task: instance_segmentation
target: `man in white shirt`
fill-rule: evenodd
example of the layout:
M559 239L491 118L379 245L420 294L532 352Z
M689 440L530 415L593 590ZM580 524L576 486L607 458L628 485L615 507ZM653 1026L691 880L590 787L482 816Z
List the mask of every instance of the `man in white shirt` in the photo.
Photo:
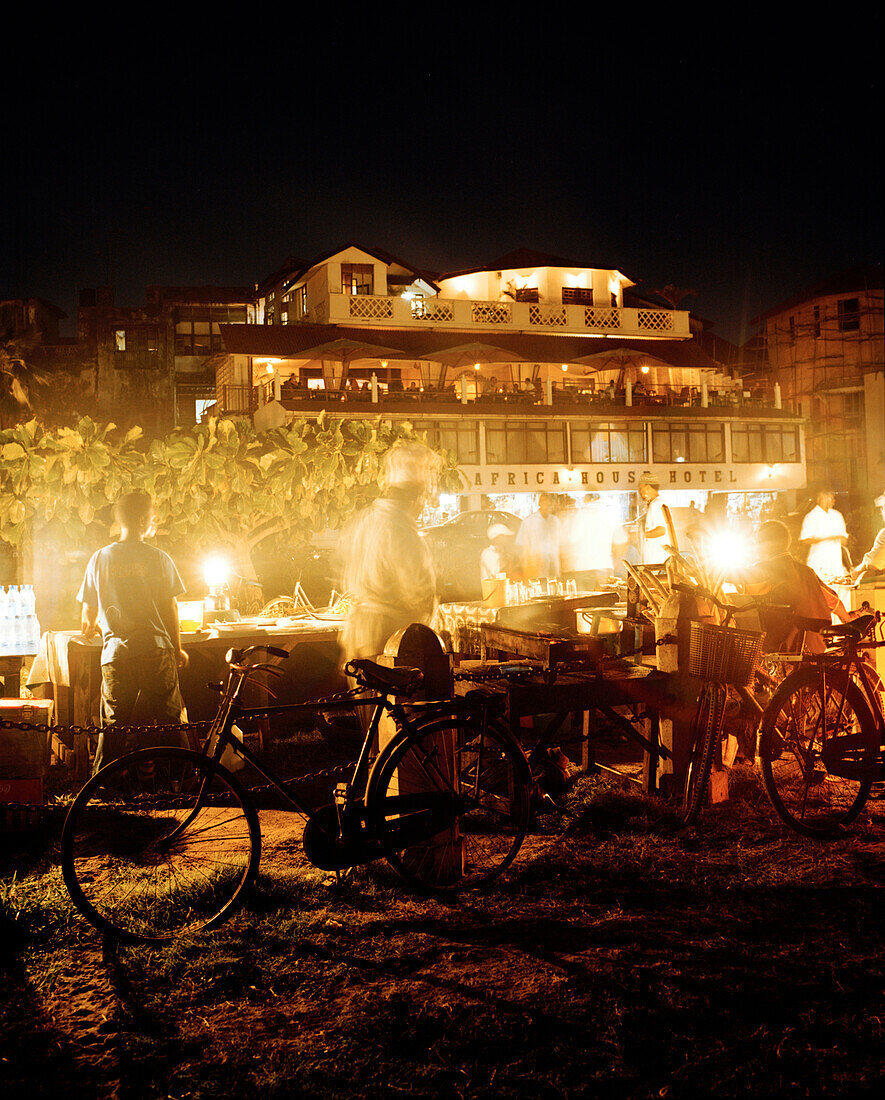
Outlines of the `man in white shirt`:
M664 511L664 506L659 496L659 480L654 474L644 474L640 479L638 489L639 496L647 505L646 511L640 519L640 559L642 564L651 565L663 564L668 559L668 553L665 548L669 540Z
M480 554L480 571L481 581L497 577L501 573L505 574L509 571L510 563L510 555L509 550L513 537L513 533L505 524L495 523L488 528L487 535L490 544Z
M799 539L808 549L806 564L827 584L845 576L846 570L842 560L842 548L847 542L848 536L844 518L840 512L834 508L835 494L826 488L817 494L817 506L804 516Z
M561 525L558 518L552 514L552 497L543 491L538 498L538 510L523 521L516 539L516 547L521 553L524 579L553 578L560 576Z
M853 572L853 578L863 580L877 571L885 572L885 526L884 524L876 536L870 549ZM881 510L883 521L885 523L885 492L874 501L877 508Z

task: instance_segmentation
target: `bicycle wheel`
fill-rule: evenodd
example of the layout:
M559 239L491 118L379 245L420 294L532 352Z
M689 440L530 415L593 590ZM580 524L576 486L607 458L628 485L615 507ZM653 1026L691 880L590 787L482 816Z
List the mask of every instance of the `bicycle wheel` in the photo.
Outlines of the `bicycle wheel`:
M856 818L868 796L872 781L862 777L863 763L873 758L878 748L875 721L858 686L836 670L826 675L826 696L818 669L807 667L796 670L779 688L760 721L759 756L763 781L772 805L784 822L803 835L819 838L834 835ZM835 761L827 746L838 749L840 744L848 746L860 760L860 767L846 766L845 759Z
M702 689L691 730L691 748L685 783L683 805L683 819L686 824L692 824L697 818L703 805L710 777L717 739L721 735L727 691L723 686L708 681Z
M218 925L232 913L256 873L260 856L260 829L257 812L233 776L201 755L183 749L159 747L137 751L111 763L88 782L75 799L65 821L61 839L63 876L72 899L82 914L100 930L132 941L158 942Z
M490 882L513 861L525 836L530 814L531 775L524 753L506 730L496 726L485 726L468 719L437 719L415 730L379 758L369 782L366 803L369 828L381 841L388 861L403 878L427 889L448 890L471 888Z

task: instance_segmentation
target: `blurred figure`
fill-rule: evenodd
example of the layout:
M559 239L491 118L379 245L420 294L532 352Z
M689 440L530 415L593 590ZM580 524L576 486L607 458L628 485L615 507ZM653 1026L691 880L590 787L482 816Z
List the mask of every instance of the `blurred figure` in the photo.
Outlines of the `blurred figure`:
M516 547L520 553L524 579L547 577L559 577L561 570L560 556L561 546L561 525L559 520L552 512L552 499L549 493L543 492L538 496L538 510L523 521L516 539Z
M842 547L849 541L843 515L834 508L835 496L831 490L825 489L817 494L816 505L803 519L799 540L807 549L806 564L826 583L830 583L844 576L846 572L842 559Z
M391 635L413 623L429 624L435 608L435 580L429 551L418 531L417 521L434 484L437 460L429 449L417 444L407 444L391 449L385 457L381 496L357 517L345 534L343 539L345 589L354 601L342 631L341 643L346 661L355 657L375 658L382 653Z
M883 526L876 536L870 549L852 573L852 577L860 581L871 579L877 572L885 572L885 525ZM873 501L881 513L884 524L885 524L885 492Z
M599 497L595 494L588 494L584 499L582 506L564 513L562 548L563 576L567 579L575 579L578 591L589 591L597 588L601 581L609 578L613 572L613 544L615 540L615 528L606 515Z
M487 535L490 544L480 554L480 572L481 580L487 580L496 577L501 573L508 574L511 568L513 533L505 524L493 524L488 528Z
M665 547L668 543L668 535L662 502L659 496L659 479L654 474L644 474L640 479L638 487L639 496L647 505L645 513L640 517L640 561L647 565L663 564L669 555Z
M766 633L763 646L765 652L795 653L823 653L825 645L820 633L810 628L813 623L830 623L833 616L844 622L851 618L835 591L821 581L816 573L789 553L791 538L788 528L782 522L773 520L762 523L756 537L759 560L748 570L746 592L751 595L769 595L772 602L790 608L791 615L773 609L760 611L762 626ZM793 615L809 621L808 629L793 620Z

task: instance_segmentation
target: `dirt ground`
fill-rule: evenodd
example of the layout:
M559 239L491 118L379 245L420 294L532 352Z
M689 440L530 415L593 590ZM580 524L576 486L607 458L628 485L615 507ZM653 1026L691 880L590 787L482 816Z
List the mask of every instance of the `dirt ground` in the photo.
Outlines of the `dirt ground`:
M219 930L163 949L114 947L71 912L57 874L57 816L40 843L4 855L0 919L3 950L1 1086L6 1096L137 1097L565 1096L692 1097L714 1091L721 1096L862 1096L880 1084L885 965L882 954L883 817L875 801L846 836L826 845L794 836L774 817L751 766L732 772L732 801L705 811L696 827L683 828L667 805L591 777L579 779L562 799L562 810L538 818L513 868L486 892L442 900L408 893L382 864L356 871L341 882L307 865L300 848L300 818L276 809L262 809L263 853L259 881L244 911Z

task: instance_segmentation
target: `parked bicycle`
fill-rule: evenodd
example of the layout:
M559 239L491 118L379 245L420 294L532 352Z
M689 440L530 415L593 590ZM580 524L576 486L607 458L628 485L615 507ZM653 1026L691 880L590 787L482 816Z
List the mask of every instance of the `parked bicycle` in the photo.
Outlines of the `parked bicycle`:
M762 654L763 632L759 630L740 629L731 625L735 615L754 613L764 609L790 615L789 609L772 605L765 597L734 604L725 603L703 588L690 588L679 585L679 589L694 596L702 596L726 614L722 625L692 621L689 626L688 672L703 681L689 736L688 762L683 791L683 819L687 825L696 820L704 803L718 746L723 737L727 704L731 693L737 696L744 715L755 726L790 662L796 658L787 654Z
M783 681L766 708L759 724L758 757L766 790L778 816L802 835L821 838L836 836L862 811L874 783L885 780L885 688L873 665L863 655L885 645L875 637L875 625L885 622L882 612L870 612L838 626L829 626L822 632L829 645L825 653L805 657L801 665Z
M101 931L130 940L156 942L220 925L240 905L259 868L261 825L252 795L222 762L224 753L234 752L260 773L306 820L302 844L308 859L321 869L338 871L384 857L404 880L431 890L458 890L486 885L514 860L528 827L532 781L525 755L482 692L442 701L404 703L419 690L423 678L419 669L383 667L367 660L353 660L346 668L358 687L333 698L308 703L246 709L239 701L244 684L260 673L280 673L278 666L251 660L257 650L281 659L288 653L269 646L255 646L227 654L229 670L217 714L200 751L171 747L146 748L120 758L99 771L78 794L66 818L61 840L63 877L77 909ZM237 724L251 718L349 710L356 705L374 708L349 782L336 785L330 802L311 808L239 738ZM389 716L394 730L385 744L383 716Z

